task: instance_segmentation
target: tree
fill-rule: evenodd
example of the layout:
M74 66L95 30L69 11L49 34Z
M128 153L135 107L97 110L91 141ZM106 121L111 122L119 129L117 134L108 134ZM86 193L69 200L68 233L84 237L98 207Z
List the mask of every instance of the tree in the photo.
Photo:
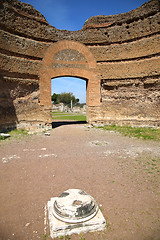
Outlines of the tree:
M79 102L79 101L78 97L77 100L74 95L72 95L74 94L70 92L68 93L64 92L60 94L58 94L54 93L51 97L52 101L56 104L60 103L64 103L66 105L70 106L71 102L72 99L72 103L75 104Z
M55 93L51 96L51 100L56 104L58 103L58 95L60 95Z

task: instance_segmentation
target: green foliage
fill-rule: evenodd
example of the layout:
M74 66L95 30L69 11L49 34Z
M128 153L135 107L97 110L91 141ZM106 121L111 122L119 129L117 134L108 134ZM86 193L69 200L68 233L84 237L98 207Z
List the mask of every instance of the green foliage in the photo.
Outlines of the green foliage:
M64 240L62 239L66 240L70 240L71 238L70 237L66 235L67 236L62 237L64 236L60 236L59 239L61 239Z
M5 140L5 137L4 136L0 136L0 140Z
M60 95L55 93L51 96L51 100L56 104L58 103L58 95Z
M16 129L11 131L8 133L12 136L19 135L27 135L28 133L28 131L24 129Z
M145 140L151 140L160 141L160 129L156 129L144 127L136 127L124 126L110 125L106 125L103 127L101 127L105 130L115 131L120 133L124 135L125 136L140 138L144 139Z
M15 138L13 139L18 139L24 136L28 135L28 131L24 129L15 129L6 133L10 134L10 138L7 138L0 136L0 140L6 140L11 138L11 139Z
M72 99L72 103L75 104L79 102L79 101L78 97L77 100L74 95L72 95L74 94L70 92L68 93L64 92L60 94L58 94L54 93L51 97L52 101L56 104L63 103L66 105L70 106L71 102Z
M47 234L43 234L43 240L47 240Z

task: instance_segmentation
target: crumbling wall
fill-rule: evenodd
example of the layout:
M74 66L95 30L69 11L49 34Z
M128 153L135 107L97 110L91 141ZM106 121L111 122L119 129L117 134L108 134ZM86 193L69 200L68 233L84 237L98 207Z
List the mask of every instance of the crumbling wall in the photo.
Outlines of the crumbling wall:
M101 91L102 101L100 115L102 122L110 123L136 125L145 125L160 126L160 43L160 37L159 33L160 26L159 1L150 1L139 8L128 13L122 14L115 16L101 16L90 18L86 24L86 28L94 28L99 26L106 35L108 43L104 45L100 44L97 46L89 46L97 61L97 63L101 76Z
M17 1L2 1L1 16L0 47L1 45L0 54L1 59L0 97L0 124L1 128L27 127L33 125L38 125L46 121L46 117L39 105L38 101L39 95L39 71L44 53L48 46L46 43L40 40L35 40L36 36L35 31L39 23L41 23L48 27L48 24L43 16L31 6Z
M42 66L43 59L47 50L52 44L63 40L72 41L76 41L87 46L90 51L93 55L97 64L97 72L101 96L99 107L90 104L90 110L88 114L88 119L91 123L95 121L99 122L138 125L145 125L158 126L160 121L160 55L160 37L159 33L160 25L160 16L159 12L160 6L159 0L152 0L144 4L140 7L127 13L109 16L100 16L92 17L86 21L82 29L76 32L63 30L59 30L48 24L44 16L28 4L22 3L17 0L2 0L1 4L0 27L1 25L0 38L0 54L1 60L0 64L1 68L0 73L0 128L13 127L24 127L34 125L40 126L51 122L51 120L40 104L39 99L40 70ZM63 55L67 62L67 50L64 49ZM83 56L77 56L77 58L83 58ZM56 58L58 58L58 52Z

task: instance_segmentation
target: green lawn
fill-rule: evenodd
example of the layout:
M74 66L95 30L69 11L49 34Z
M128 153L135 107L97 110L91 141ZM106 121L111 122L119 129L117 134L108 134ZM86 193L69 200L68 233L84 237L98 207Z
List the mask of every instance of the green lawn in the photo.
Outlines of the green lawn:
M125 136L140 138L146 140L151 140L160 141L160 129L156 129L144 127L135 127L125 126L109 125L104 125L106 126L100 128L103 128L105 130L114 131L118 132L124 135Z
M52 112L52 119L65 120L69 120L82 121L86 121L86 115L73 113L61 112Z

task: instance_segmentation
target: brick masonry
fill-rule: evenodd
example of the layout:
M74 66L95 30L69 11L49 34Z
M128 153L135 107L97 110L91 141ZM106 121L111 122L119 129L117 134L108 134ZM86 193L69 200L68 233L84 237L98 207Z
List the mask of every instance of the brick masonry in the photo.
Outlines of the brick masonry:
M1 3L0 27L0 55L1 59L0 82L0 129L16 127L24 127L28 128L45 126L52 123L51 114L51 78L63 76L70 76L79 77L86 81L87 115L88 122L95 122L111 124L114 123L122 125L160 126L160 30L160 16L159 12L160 6L159 0L152 0L144 4L140 7L127 13L108 16L98 16L92 17L86 21L82 29L76 32L59 30L48 24L44 16L30 5L16 0L2 0Z

